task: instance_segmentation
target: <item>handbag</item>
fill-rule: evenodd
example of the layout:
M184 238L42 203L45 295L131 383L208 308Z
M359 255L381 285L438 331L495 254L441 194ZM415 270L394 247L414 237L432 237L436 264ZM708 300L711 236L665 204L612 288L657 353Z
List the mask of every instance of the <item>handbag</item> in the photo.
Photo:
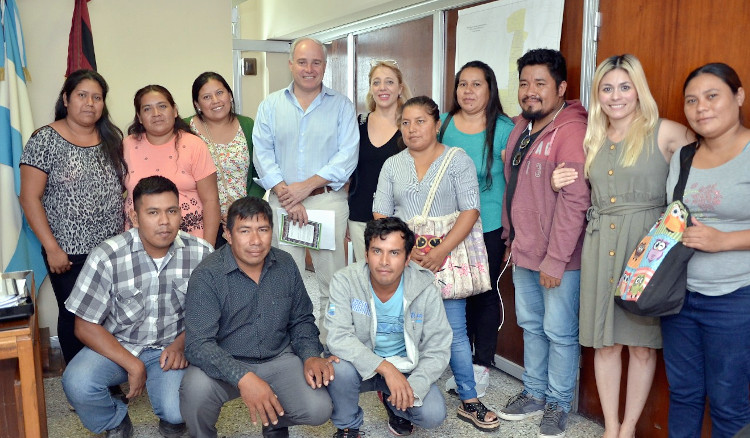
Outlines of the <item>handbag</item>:
M490 278L488 268L488 257L483 237L481 218L478 218L467 237L454 248L446 258L442 266L435 275L435 283L441 291L443 299L462 299L491 289ZM460 212L455 212L448 215L437 217L428 217L429 212L440 182L458 148L450 148L433 181L421 214L410 219L407 223L416 236L416 248L426 253L441 243L443 239L453 227Z
M673 193L673 200L648 233L639 243L629 259L615 291L615 302L625 309L637 315L653 317L672 315L681 311L687 287L687 265L694 252L693 248L685 247L682 243L682 234L690 224L690 212L682 202L684 191L696 148L696 142L680 149L680 174Z

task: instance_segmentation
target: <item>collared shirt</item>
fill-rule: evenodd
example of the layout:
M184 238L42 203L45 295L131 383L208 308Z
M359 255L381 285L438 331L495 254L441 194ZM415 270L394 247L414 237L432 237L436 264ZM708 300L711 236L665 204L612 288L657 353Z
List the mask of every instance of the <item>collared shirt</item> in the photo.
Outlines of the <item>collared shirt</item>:
M293 83L285 89L272 93L259 106L253 132L253 162L259 176L255 181L267 190L283 181L289 184L303 181L317 174L330 182L329 186L338 191L347 181L357 164L359 137L354 106L348 98L333 90L324 86L307 109L303 110L293 92Z
M208 243L184 232L179 232L159 267L145 250L136 227L103 242L91 251L71 293L65 304L67 309L84 320L101 325L115 337L128 351L137 356L146 348L165 348L184 330L184 307L188 280L191 273L212 249Z
M318 357L322 351L311 302L298 269L291 255L280 249L272 248L265 259L258 283L246 275L239 267L229 245L225 245L209 257L194 271L189 283L185 314L186 336L185 354L190 363L200 368L210 377L237 385L240 379L251 370L250 364L261 363L272 359L291 346L292 350L303 362L310 357Z

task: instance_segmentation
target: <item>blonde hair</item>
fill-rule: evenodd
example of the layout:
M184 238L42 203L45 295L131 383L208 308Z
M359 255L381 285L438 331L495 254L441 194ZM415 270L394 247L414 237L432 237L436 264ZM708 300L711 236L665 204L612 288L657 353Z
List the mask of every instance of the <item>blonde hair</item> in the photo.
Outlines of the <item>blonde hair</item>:
M369 111L371 112L375 110L375 101L372 93L370 84L372 80L372 77L376 69L380 67L384 67L392 70L395 74L399 84L402 86L402 90L399 96L397 104L398 108L402 108L404 104L411 96L410 89L403 79L403 75L397 65L392 61L376 61L371 67L368 77L368 91L366 97L366 105Z
M591 98L588 117L588 125L584 141L584 149L587 154L584 170L586 177L589 177L590 166L599 150L606 140L609 123L607 115L603 112L599 96L599 88L604 75L616 69L621 69L627 73L637 93L638 97L635 115L624 138L624 146L620 164L625 167L633 166L643 151L643 147L650 136L655 134L655 128L659 117L657 105L650 91L641 63L634 55L626 54L608 58L597 67L593 80Z

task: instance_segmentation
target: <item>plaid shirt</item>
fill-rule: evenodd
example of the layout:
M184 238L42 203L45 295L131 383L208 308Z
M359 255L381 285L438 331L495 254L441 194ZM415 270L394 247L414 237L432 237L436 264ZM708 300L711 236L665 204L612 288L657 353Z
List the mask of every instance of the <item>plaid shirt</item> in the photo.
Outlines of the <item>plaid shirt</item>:
M159 267L145 250L136 227L103 242L91 251L70 296L65 302L67 309L84 320L101 325L115 337L128 351L137 356L146 348L165 348L184 330L184 305L189 277L193 270L212 250L209 244L182 231L178 234Z

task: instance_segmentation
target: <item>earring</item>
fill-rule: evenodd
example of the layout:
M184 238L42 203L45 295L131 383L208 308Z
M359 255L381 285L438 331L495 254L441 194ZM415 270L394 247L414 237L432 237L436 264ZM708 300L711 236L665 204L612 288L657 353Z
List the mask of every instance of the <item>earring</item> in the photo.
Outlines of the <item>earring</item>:
M196 108L198 114L201 114L202 112L203 111L199 108Z

